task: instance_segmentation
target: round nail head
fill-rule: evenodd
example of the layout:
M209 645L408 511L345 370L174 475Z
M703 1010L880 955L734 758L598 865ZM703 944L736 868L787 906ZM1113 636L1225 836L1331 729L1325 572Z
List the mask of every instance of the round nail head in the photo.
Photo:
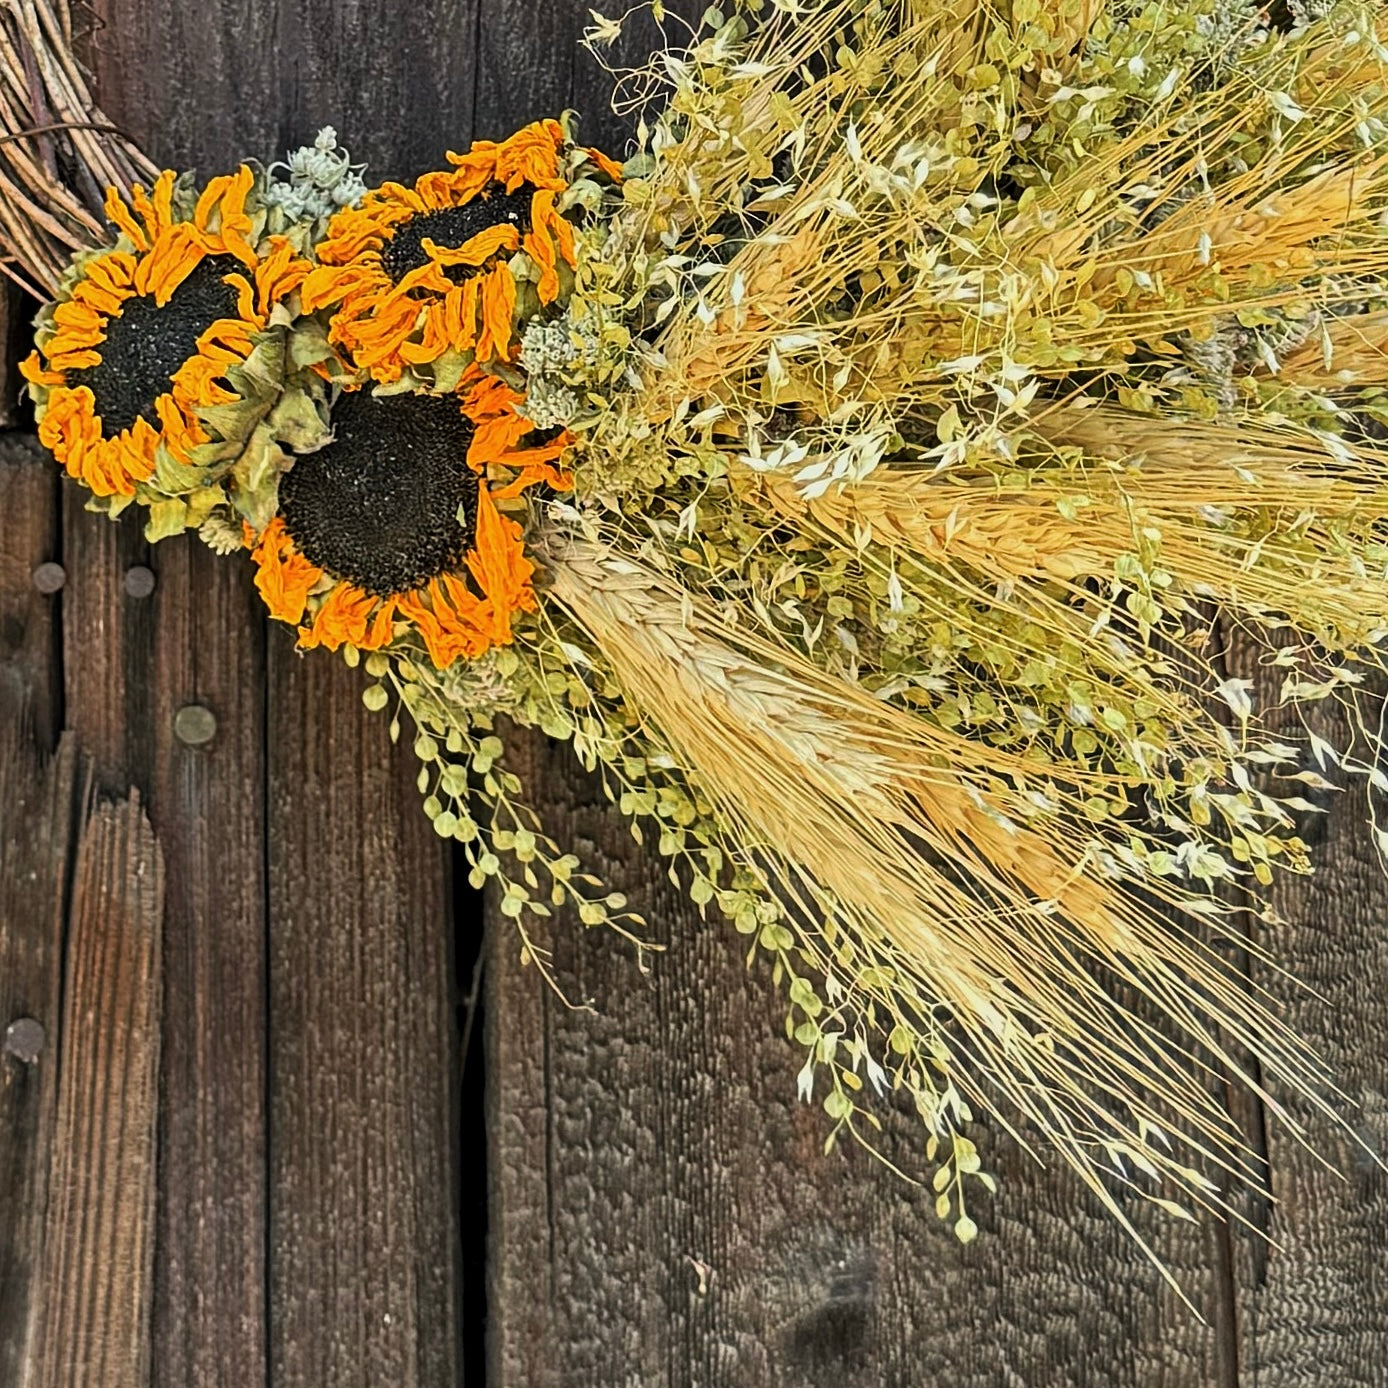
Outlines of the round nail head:
M217 727L216 717L208 707L198 704L189 704L179 709L174 718L174 732L176 737L186 745L201 745L210 741L215 735Z
M32 1064L37 1061L45 1046L46 1038L44 1027L34 1018L22 1017L10 1023L5 1032L4 1051L25 1064Z
M37 565L32 575L32 580L36 589L41 593L49 595L59 592L65 586L66 574L62 565L51 560Z
M124 577L124 590L128 596L138 599L148 598L155 591L157 580L153 571L146 566L136 565L128 569Z

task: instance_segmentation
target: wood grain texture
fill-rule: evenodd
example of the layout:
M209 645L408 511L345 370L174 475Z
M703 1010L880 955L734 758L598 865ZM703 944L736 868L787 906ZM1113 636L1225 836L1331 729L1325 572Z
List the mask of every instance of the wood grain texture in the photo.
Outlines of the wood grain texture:
M548 823L646 908L669 949L643 977L616 941L561 918L551 934L561 986L596 1010L570 1012L519 961L505 921L489 924L486 1032L491 1189L490 1380L495 1385L701 1385L791 1388L934 1385L1351 1388L1385 1377L1384 1176L1344 1142L1340 1183L1274 1128L1269 1136L1280 1250L1214 1228L1143 1222L1210 1325L1193 1319L1065 1173L1037 1168L987 1127L978 1136L1002 1190L975 1210L981 1238L961 1250L916 1191L855 1150L822 1156L823 1117L794 1103L797 1055L781 1034L770 979L742 968L741 939L685 907L563 752L531 738L516 747ZM113 528L65 491L61 545L38 483L26 479L19 541L0 526L0 692L30 689L23 728L50 740L60 725L54 608L61 608L68 719L93 754L104 786L141 785L168 861L160 1172L151 1381L162 1386L446 1388L457 1379L457 1207L455 1051L450 1005L448 864L411 791L412 760L359 705L361 678L320 653L301 661L278 630L269 645L243 560L221 560L187 539L147 549L132 518ZM620 149L625 125L606 111L607 78L573 44L587 17L584 1L390 0L98 0L100 100L163 161L219 170L245 154L271 159L330 121L375 177L412 175L473 135L494 137L567 104L585 112L584 138ZM1382 1150L1385 1118L1384 894L1348 796L1330 818L1320 878L1284 892L1278 950L1325 999L1283 991L1294 1022L1320 1043L1362 1106L1357 1123ZM42 1136L53 1124L51 1074L5 1063L0 1128L0 1222L0 1372L35 1322L27 1291ZM74 764L6 793L25 772L0 742L0 815L30 827L0 844L0 887L66 859L53 835L76 794ZM40 914L0 932L0 1005L55 1011L61 917ZM40 602L9 574L58 551L70 572L61 600ZM173 713L194 701L218 718L214 741L192 749L172 739ZM920 1171L917 1127L889 1122L887 1155ZM154 598L126 598L121 579L137 561L157 570ZM634 61L652 34L637 26L613 60Z
M827 1121L819 1110L796 1103L797 1053L780 1028L781 1005L765 970L744 968L745 941L716 921L700 922L560 749L526 741L513 759L529 784L543 788L546 824L648 913L666 950L643 977L617 937L557 918L548 934L557 979L570 1003L592 1003L592 1011L571 1010L518 962L516 939L502 921L491 928L486 1046L494 1082L488 1112L493 1168L490 1384L573 1388L582 1385L759 1388L907 1388L938 1383L1016 1388L1055 1384L1180 1388L1221 1384L1225 1351L1216 1335L1160 1286L1150 1265L1065 1172L1041 1169L990 1128L977 1134L1001 1192L974 1210L983 1233L966 1249L934 1218L932 1194L904 1182L856 1147L822 1154ZM1138 1223L1211 1321L1219 1296L1211 1232L1137 1212ZM883 1152L910 1174L927 1175L917 1121L888 1112Z
M66 717L108 791L140 786L166 855L162 1093L152 1380L156 1385L249 1385L265 1378L265 1093L263 633L259 606L244 568L221 561L193 538L170 542L151 552L133 511L116 524L85 511L81 489L63 485L63 553L70 577L63 598ZM207 705L218 719L217 737L204 747L186 748L173 735L174 714L193 701ZM125 576L136 564L154 570L158 586L149 598L127 594ZM133 21L118 30L124 41L139 27ZM189 103L173 99L166 109L183 112ZM109 26L97 36L102 44L118 32Z
M9 434L0 438L0 658L0 1384L22 1385L37 1324L37 1285L55 1115L63 937L76 806L80 793L75 745L70 740L50 759L56 716L58 640L55 597L39 594L31 578L36 565L55 558L58 528L57 487L47 460L32 440ZM42 1028L43 1049L7 1046L4 1039L15 1024Z
M82 510L76 488L65 488L64 553L71 573L63 604L67 722L93 756L103 786L141 785L166 858L164 967L165 983L154 1364L154 1383L244 1386L264 1378L266 1202L263 632L258 604L244 565L219 559L192 536L148 548L132 514L116 524ZM172 733L175 713L191 702L208 707L217 719L216 737L204 746L186 747ZM123 581L132 564L152 568L158 583L151 597L130 597Z
M136 794L124 801L99 805L86 824L77 849L66 956L57 1104L40 1286L39 1333L31 1345L30 1376L36 1388L88 1388L94 1384L142 1384L149 1381L154 1240L156 1129L162 988L160 941L163 906L163 864L158 844Z
M743 969L744 941L716 921L705 922L665 881L663 863L636 850L627 829L561 749L529 736L514 751L549 828L647 909L668 949L642 978L619 943L563 917L551 931L557 977L569 1000L593 1000L596 1012L573 1012L517 961L516 942L502 919L489 922L486 1055L492 1180L489 1381L499 1385L682 1385L911 1388L915 1385L1221 1385L1229 1381L1235 1357L1217 1230L1177 1225L1141 1210L1136 1220L1209 1322L1202 1325L1162 1284L1140 1253L1063 1171L1041 1169L995 1132L979 1135L1003 1190L975 1214L983 1233L965 1250L935 1218L929 1198L857 1149L822 1156L823 1114L795 1104L797 1055L780 1028L781 1004L765 974ZM527 117L507 97L534 100L569 81L568 103L587 113L604 110L609 84L591 58L546 47L583 22L569 10L547 12L538 50L529 8L506 0L483 0L483 31L499 60L491 86L479 81L479 131L503 131ZM899 1117L886 1134L885 1153L907 1171L928 1176L915 1120ZM613 66L637 62L657 37L649 25L626 34ZM610 115L583 128L620 148L623 125Z
M52 749L61 721L59 595L41 593L32 579L39 564L60 560L59 485L51 459L32 437L17 433L0 434L0 598L0 706L7 724L13 723L16 735L44 753Z
M21 724L0 707L0 977L0 1383L30 1388L38 1367L40 1290L50 1166L54 1151L58 1085L63 941L70 863L80 791L75 743L68 738L52 760L18 734Z
M372 179L411 177L439 164L445 150L469 139L477 58L477 0L436 0L399 6L384 0L219 0L195 6L139 0L96 0L104 25L94 44L101 104L156 159L211 174L251 157L269 163L331 123L355 159L367 161Z
M309 668L283 647L266 684L263 617L245 566L181 542L159 546L160 592L197 595L157 620L167 648L153 746L160 784L178 793L179 825L159 826L170 855L168 975L187 984L170 1006L168 1072L185 1092L165 1139L189 1164L172 1175L159 1252L172 1260L160 1304L156 1382L212 1384L446 1384L457 1378L457 1180L450 1161L455 1120L447 858L419 811L407 768L359 703L363 679L322 657ZM98 62L102 103L164 162L215 169L248 154L270 159L330 121L376 177L407 175L437 161L445 147L467 138L472 76L467 0L401 7L383 3L220 4L204 7L108 0ZM193 698L214 710L219 732L208 748L182 749L168 742L166 717ZM140 634L129 629L118 645L127 653Z
M1337 1105L1348 1121L1348 1130L1338 1130L1307 1101L1273 1093L1308 1130L1314 1147L1330 1164L1329 1168L1272 1117L1265 1123L1274 1204L1267 1225L1271 1246L1251 1248L1242 1283L1241 1381L1262 1388L1305 1388L1325 1384L1375 1384L1388 1381L1388 1283L1382 1272L1388 1237L1388 1140L1388 879L1367 827L1372 809L1381 814L1381 799L1354 777L1343 791L1309 794L1326 812L1308 817L1303 828L1317 865L1312 878L1280 879L1272 897L1283 922L1260 935L1263 944L1298 983L1277 977L1265 966L1254 966L1252 979L1284 1000L1282 1015L1298 1033L1314 1042L1344 1096ZM1240 673L1255 680L1259 707L1274 707L1282 671L1259 670L1246 651L1239 652ZM1312 729L1343 747L1351 730L1340 713L1321 708L1308 721ZM1366 722L1377 727L1383 696L1382 681L1365 703ZM1298 720L1274 711L1274 727L1293 734Z
M271 1277L271 1371L275 1385L446 1385L457 1381L457 1175L452 1163L456 1066L445 847L423 820L405 747L393 756L385 716L368 714L361 701L362 674L321 652L308 659L293 651L291 633L276 629L271 640L270 697L275 732L270 753Z
M16 287L0 277L0 429L12 428L19 422L18 391L20 380L16 366L23 332L26 304Z
M577 114L579 138L622 156L630 149L637 116L629 111L618 114L612 110L613 81L604 66L618 72L640 65L662 45L661 30L647 12L635 8L624 20L621 37L595 55L579 45L584 31L592 22L591 8L584 0L547 4L526 0L478 0L475 125L477 138L500 139L527 122L568 109ZM691 0L680 0L666 7L671 15L684 14L696 19L703 9ZM673 43L687 32L674 18L668 22ZM629 6L610 12L620 17Z
M158 1275L156 1281L157 1352L152 1382L173 1388L192 1383L235 1387L264 1372L266 1227L267 1055L264 752L265 733L263 619L244 559L229 562L190 537L161 545L146 557L159 583L151 599L122 598L126 605L156 605L154 663L147 686L154 753L150 812L168 861L164 940L165 1008ZM216 719L216 734L206 745L186 746L172 733L177 712L189 704L207 708Z

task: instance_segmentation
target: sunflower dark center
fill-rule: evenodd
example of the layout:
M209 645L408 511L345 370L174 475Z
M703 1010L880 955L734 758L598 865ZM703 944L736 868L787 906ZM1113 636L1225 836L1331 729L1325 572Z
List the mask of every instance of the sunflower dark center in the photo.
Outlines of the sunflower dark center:
M363 390L342 393L332 411L333 441L319 451L299 457L280 483L280 510L295 546L315 565L379 597L416 589L461 563L473 540L478 482L465 460L474 429L453 400L444 397L408 394L379 398ZM459 524L460 507L467 523Z
M464 205L417 214L397 227L381 251L381 266L395 284L411 271L428 264L429 258L421 243L427 238L440 247L457 250L476 234L503 223L513 224L523 235L530 230L531 199L536 189L525 183L512 194L501 191L476 198ZM444 273L453 283L460 283L478 271L464 266L445 267Z
M118 315L108 320L104 341L99 347L101 361L95 366L70 370L67 374L68 385L90 387L106 439L132 427L140 417L157 430L160 421L155 407L158 397L169 390L173 375L195 354L199 337L214 321L237 314L237 290L223 282L222 275L244 268L230 255L202 258L161 308L150 295L127 299Z

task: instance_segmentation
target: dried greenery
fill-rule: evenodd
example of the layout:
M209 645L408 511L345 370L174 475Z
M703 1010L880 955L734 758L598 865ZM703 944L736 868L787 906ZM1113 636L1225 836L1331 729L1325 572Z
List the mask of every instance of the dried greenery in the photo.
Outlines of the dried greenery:
M694 839L742 874L731 894L707 871L703 889L774 954L808 1063L801 1082L843 1130L874 1122L862 1082L908 1090L954 1175L978 1160L950 1158L969 1108L1002 1104L1055 1144L1118 1216L1117 1186L1130 1181L1170 1210L1219 1203L1216 1167L1253 1176L1239 1131L1207 1091L1202 1067L1214 1063L1254 1084L1238 1053L1256 1054L1267 1086L1327 1094L1316 1060L1208 943L1240 907L1260 919L1273 873L1308 867L1296 824L1305 783L1322 784L1302 750L1263 733L1248 681L1226 677L1210 609L1266 644L1288 705L1353 697L1385 634L1384 454L1374 434L1383 382L1385 68L1381 18L1343 4L1275 33L1252 8L1221 4L782 4L710 9L693 44L635 81L653 102L619 210L587 239L570 316L599 324L607 361L584 377L590 413L574 422L572 547L551 539L552 597L586 637L570 669L595 703L618 689L632 760L678 769L705 816ZM940 1202L967 1239L975 1226L954 1198ZM1161 1028L1118 999L1137 995L1167 1020ZM691 836L662 822L663 847L679 854ZM589 36L599 50L617 26L602 20Z

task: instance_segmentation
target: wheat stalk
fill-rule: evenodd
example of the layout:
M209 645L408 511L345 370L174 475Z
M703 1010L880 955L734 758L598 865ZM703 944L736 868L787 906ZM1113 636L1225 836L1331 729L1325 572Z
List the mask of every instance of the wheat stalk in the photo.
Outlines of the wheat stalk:
M1284 355L1279 363L1278 378L1291 384L1325 390L1382 385L1388 381L1388 310L1324 318L1318 330L1298 347Z
M1375 224L1388 192L1388 166L1379 154L1347 155L1360 122L1388 115L1388 88L1367 78L1358 57L1316 31L1286 38L1208 91L1181 90L1181 101L1150 111L1131 134L1099 144L1080 173L1041 187L1024 211L1001 223L983 207L975 225L961 230L953 211L970 195L984 196L1000 169L974 159L964 171L885 195L872 189L863 170L885 171L910 142L951 127L955 89L941 75L985 63L988 26L971 6L902 4L878 25L880 63L897 74L887 91L855 87L853 74L835 73L780 97L801 122L794 136L812 173L774 205L768 225L740 247L726 273L671 313L659 343L668 365L648 386L659 418L683 396L707 397L752 410L764 405L767 351L777 338L818 336L824 343L782 398L826 418L854 399L879 399L900 410L943 402L954 383L941 364L976 358L985 370L1014 359L1042 378L1069 373L1075 359L1125 364L1141 344L1170 355L1175 334L1207 335L1228 314L1353 301L1353 279L1388 272L1388 250ZM1337 113L1334 119L1294 123L1240 174L1211 190L1203 175L1205 153L1237 138L1249 114L1275 98ZM787 71L782 31L773 24L750 42L746 66L766 68L764 82L744 84L744 107L753 126ZM928 251L932 239L974 246L978 277L972 295L959 296L960 278L932 281ZM663 163L653 205L698 217L684 189L697 148ZM1076 46L1101 7L1042 7L1045 20ZM851 319L826 323L823 310L867 277ZM734 183L745 155L720 145L729 169L702 199L712 206L722 179ZM856 101L872 109L874 120L858 123L852 153L843 142ZM878 284L878 265L896 259L920 268ZM1048 343L1063 343L1068 353L1057 361L1028 359ZM785 115L771 130L755 129L756 141L773 141L790 119ZM845 26L849 11L830 6ZM1217 270L1218 293L1205 283Z

